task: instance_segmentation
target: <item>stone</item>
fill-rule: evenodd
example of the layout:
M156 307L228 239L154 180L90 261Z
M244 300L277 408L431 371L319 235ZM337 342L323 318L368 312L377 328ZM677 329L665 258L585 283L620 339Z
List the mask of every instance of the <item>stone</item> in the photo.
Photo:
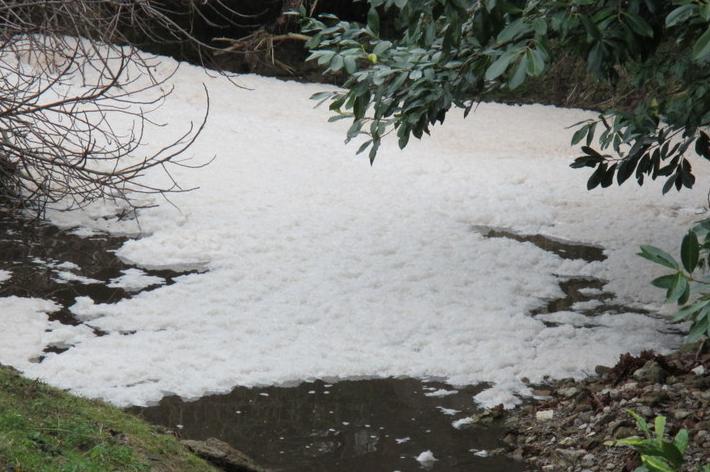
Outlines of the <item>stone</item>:
M700 365L690 370L692 372L697 375L700 376L704 375L706 371L705 367L702 365Z
M570 437L566 437L559 441L559 444L562 446L568 446L572 445L576 443L576 441L574 438Z
M626 426L619 426L613 433L613 439L620 439L638 435L635 428Z
M596 457L594 454L588 453L581 458L581 462L582 466L587 467L591 467L595 465L596 463Z
M541 421L548 421L553 419L554 415L554 410L542 410L535 413L536 420Z
M250 458L243 453L235 449L228 444L215 438L210 438L204 441L188 440L180 441L185 447L206 461L218 467L225 472L268 472L268 470L259 466Z
M571 398L578 394L580 391L578 388L574 387L566 387L568 388L564 388L557 390L558 394L565 398Z
M578 461L585 455L587 454L587 451L582 449L559 449L559 447L556 451L560 458L566 462L571 464L575 464Z
M633 372L632 377L638 381L643 381L653 383L663 383L668 376L668 374L659 363L654 360L649 360L639 369Z
M690 411L679 409L672 412L674 418L678 420L682 420L688 417L692 414Z

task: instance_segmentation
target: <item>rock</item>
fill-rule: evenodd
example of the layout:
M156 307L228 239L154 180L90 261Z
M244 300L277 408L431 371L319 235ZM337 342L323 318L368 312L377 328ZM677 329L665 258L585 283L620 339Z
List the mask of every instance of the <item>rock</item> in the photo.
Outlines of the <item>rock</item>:
M624 392L632 391L637 389L638 387L638 383L636 382L627 382L622 386L620 390Z
M185 447L203 459L227 472L267 472L267 469L259 466L250 458L241 452L233 448L229 444L214 438L210 438L205 441L187 440L180 441Z
M596 457L594 454L588 453L582 457L581 462L582 466L587 467L591 467L595 465L596 463Z
M697 375L700 376L704 375L706 371L705 367L702 365L700 365L690 370L692 372Z
M666 402L670 399L669 394L663 390L658 392L653 392L649 394L642 397L642 402L646 404L651 407L654 407Z
M568 388L563 388L558 390L557 393L563 397L566 398L571 398L578 394L580 391L578 388L574 387L566 387Z
M619 426L613 433L613 439L621 439L637 435L637 431L634 427L624 426Z
M597 365L594 370L596 374L600 376L604 376L611 372L612 368L607 366L599 365Z
M557 453L561 459L570 464L574 464L587 454L587 451L582 449L556 449Z
M704 375L700 376L699 376L691 383L697 388L706 389L710 388L710 376Z
M553 419L554 415L554 410L542 410L537 412L535 416L536 420L541 421L548 421Z
M561 440L560 440L559 444L563 446L568 446L572 445L576 443L576 441L574 438L570 437L566 437Z
M692 413L686 410L679 409L673 411L673 417L678 420L682 420L690 416L691 416Z
M663 383L669 374L654 360L649 360L639 369L633 372L632 377L637 380L653 383Z

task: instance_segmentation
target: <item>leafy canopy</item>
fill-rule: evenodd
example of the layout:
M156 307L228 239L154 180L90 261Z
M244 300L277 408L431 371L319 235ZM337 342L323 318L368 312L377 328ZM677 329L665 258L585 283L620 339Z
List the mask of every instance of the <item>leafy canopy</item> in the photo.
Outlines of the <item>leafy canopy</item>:
M703 129L710 121L710 0L369 0L370 8L366 25L341 20L331 15L303 19L303 31L311 36L306 46L311 50L310 59L327 68L327 72L346 74L344 91L315 94L314 99L329 101L336 119L353 119L346 139L365 134L370 137L357 152L368 151L372 163L384 136L395 131L402 149L412 137L421 138L435 123L442 123L452 106L464 108L466 115L475 103L501 90L515 90L527 80L548 73L563 51L584 62L589 75L615 85L622 76L635 90L629 107L601 111L597 119L579 123L571 143L580 144L583 155L572 162L572 167L593 167L587 188L608 187L616 180L620 185L633 175L640 185L647 178L665 177L664 193L674 188L692 187L695 180L689 158L693 153L710 160L710 139ZM394 28L381 28L381 14L396 17Z

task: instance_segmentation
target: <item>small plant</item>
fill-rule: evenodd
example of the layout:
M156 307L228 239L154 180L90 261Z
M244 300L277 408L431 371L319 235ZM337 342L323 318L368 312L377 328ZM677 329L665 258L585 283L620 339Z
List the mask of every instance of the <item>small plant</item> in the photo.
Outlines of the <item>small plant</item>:
M672 269L672 273L657 278L652 281L652 285L666 290L666 302L671 303L676 303L681 307L673 319L674 322L690 321L691 325L687 340L693 342L710 335L710 275L706 273L710 267L710 220L703 220L690 229L681 242L680 263L672 256L666 252L656 247L647 245L641 246L640 256L665 267ZM691 297L696 292L697 296Z
M635 436L605 443L608 446L623 446L630 447L639 452L642 464L634 472L679 472L684 462L684 454L688 446L688 429L680 429L672 440L666 437L666 416L655 416L653 432L645 419L631 409L626 411L635 419L637 428L644 434L644 438ZM702 472L710 472L710 463L702 468Z

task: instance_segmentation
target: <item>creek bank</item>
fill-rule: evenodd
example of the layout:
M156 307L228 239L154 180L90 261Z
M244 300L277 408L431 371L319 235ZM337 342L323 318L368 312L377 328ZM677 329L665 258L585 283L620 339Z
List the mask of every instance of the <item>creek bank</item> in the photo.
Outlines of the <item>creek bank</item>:
M631 449L606 446L605 442L640 434L627 410L632 410L651 422L656 415L666 416L668 422L667 431L673 437L681 427L688 429L690 440L684 471L699 471L704 464L710 464L710 346L707 342L687 346L667 356L662 356L646 351L637 356L624 354L613 368L598 366L596 376L579 381L565 379L550 384L535 386L535 399L512 411L504 412L501 408L489 410L472 418L471 425L502 421L508 428L503 440L507 447L492 452L506 455L526 463L527 470L560 471L617 471L630 472L640 465L638 454Z
M150 470L156 472L216 472L217 470L181 445L173 435L161 433L158 429L137 418L103 402L77 397L37 381L22 377L19 372L9 367L0 366L0 471L15 471L50 472L69 470L107 471L112 470Z

